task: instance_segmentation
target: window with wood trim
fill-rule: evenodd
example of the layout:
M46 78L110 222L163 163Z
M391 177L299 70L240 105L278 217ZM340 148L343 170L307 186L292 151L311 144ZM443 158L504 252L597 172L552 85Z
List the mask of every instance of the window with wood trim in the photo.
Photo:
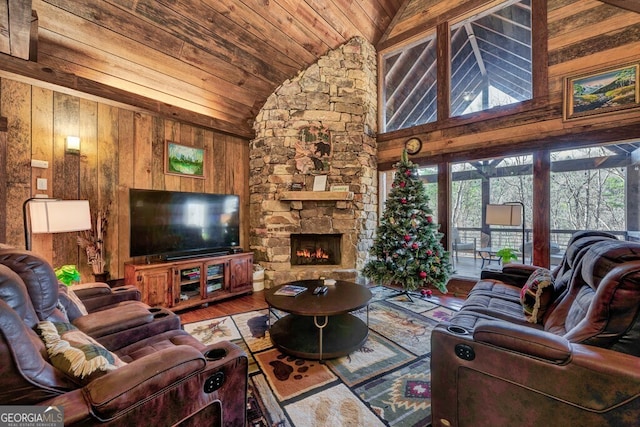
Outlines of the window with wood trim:
M530 0L512 0L451 25L450 35L451 57L451 87L450 104L451 116L457 116L532 99L533 90L532 81L532 33L531 4Z
M421 41L392 52L384 54L382 58L383 92L383 121L386 131L397 130L435 121L437 112L436 104L437 98L437 66L436 38L434 34Z
M380 54L380 132L384 133L413 127L483 110L533 99L546 92L546 84L540 72L536 75L539 81L533 82L534 58L544 58L546 51L539 48L534 53L533 38L547 22L542 22L533 23L532 4L538 7L547 4L537 0L509 0L503 2L493 1L483 10L474 10L441 24L450 26L449 37L441 35L439 41L434 29L418 40ZM438 94L449 94L449 100L441 100L441 108L449 107L449 111L438 111ZM438 73L437 66L438 60L450 64Z

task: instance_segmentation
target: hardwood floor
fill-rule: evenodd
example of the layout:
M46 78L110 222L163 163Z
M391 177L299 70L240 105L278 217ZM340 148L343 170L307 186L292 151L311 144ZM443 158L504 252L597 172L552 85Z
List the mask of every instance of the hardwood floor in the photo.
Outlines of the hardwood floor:
M202 320L231 315L255 310L266 309L267 305L264 296L264 291L259 291L251 294L240 296L219 302L211 303L206 307L194 308L176 313L180 316L182 324L190 323Z
M202 320L231 315L256 310L266 309L267 305L264 298L264 291L254 292L254 293L210 304L206 307L196 308L179 312L178 311L182 324L196 322ZM466 295L462 295L459 291L450 292L445 295L438 292L434 292L430 299L435 303L455 310L459 310Z

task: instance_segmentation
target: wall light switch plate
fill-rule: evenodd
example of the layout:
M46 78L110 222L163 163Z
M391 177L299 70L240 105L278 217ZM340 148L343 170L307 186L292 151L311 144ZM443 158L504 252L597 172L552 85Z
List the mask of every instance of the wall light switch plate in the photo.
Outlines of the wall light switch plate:
M37 190L47 190L47 179L45 178L37 178L36 186Z
M40 168L44 168L44 169L48 168L48 161L32 159L31 162L31 166L33 167Z

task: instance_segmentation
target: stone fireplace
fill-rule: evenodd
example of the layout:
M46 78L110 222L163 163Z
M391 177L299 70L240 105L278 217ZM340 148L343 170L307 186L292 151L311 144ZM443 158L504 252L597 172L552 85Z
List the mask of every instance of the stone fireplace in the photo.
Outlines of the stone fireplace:
M363 38L354 38L342 46L329 52L295 78L287 81L270 96L257 116L254 125L257 137L250 144L250 222L250 248L254 253L254 258L265 270L265 287L269 288L289 281L327 277L344 280L361 281L360 271L367 259L377 220L377 165L375 136L377 112L375 49ZM311 254L299 259L298 250ZM326 185L318 188L317 183L326 180ZM327 251L331 260L323 259ZM318 237L328 238L319 242Z

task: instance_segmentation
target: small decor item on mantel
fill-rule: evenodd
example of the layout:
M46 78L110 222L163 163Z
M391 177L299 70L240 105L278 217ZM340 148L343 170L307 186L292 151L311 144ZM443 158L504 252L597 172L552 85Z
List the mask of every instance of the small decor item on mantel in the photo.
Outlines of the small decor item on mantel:
M314 177L313 190L314 191L326 191L327 175L317 175Z
M107 219L109 211L109 207L98 211L95 217L92 218L94 226L92 229L81 232L77 238L77 242L80 247L86 251L88 264L92 267L92 272L97 282L105 282L108 278L108 273L105 269L106 261L105 262L104 239L108 223Z
M54 270L58 280L67 286L71 286L75 283L79 283L81 279L80 274L77 269L75 265L64 265L59 267Z

